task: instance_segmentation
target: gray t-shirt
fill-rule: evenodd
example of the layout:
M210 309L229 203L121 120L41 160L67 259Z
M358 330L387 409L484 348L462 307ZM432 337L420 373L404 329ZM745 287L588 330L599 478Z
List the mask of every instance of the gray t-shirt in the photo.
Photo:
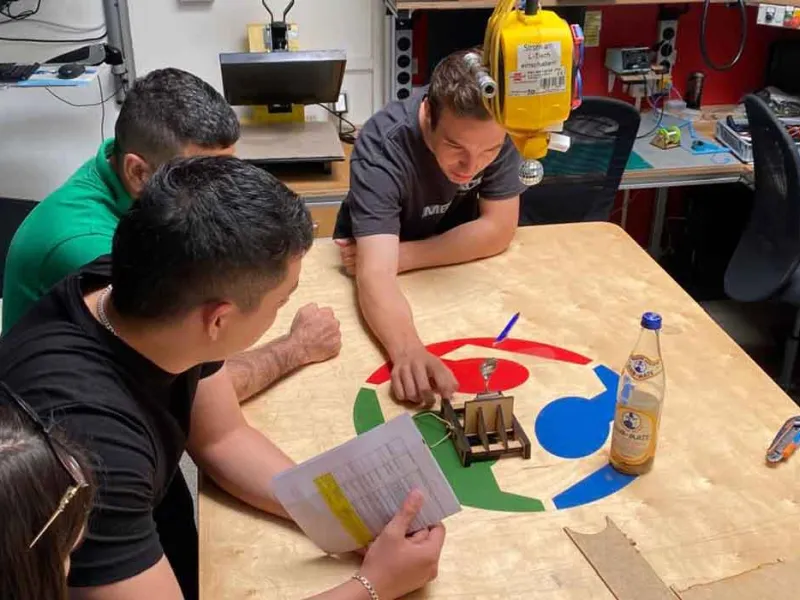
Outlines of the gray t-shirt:
M333 238L349 238L380 234L396 234L402 241L426 239L477 218L479 214L478 198L489 200L509 199L520 194L527 188L519 181L518 172L522 159L508 136L496 159L468 184L460 185L450 182L441 170L434 155L425 144L418 118L419 108L427 90L420 90L404 101L393 101L369 119L357 137L350 161L350 190L340 209Z

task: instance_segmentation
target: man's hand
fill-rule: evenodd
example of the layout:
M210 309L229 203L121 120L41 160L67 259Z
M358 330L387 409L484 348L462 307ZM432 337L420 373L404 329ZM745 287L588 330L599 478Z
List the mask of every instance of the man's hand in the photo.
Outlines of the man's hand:
M335 244L339 247L341 262L347 274L352 276L356 274L357 245L354 239L348 238L334 239Z
M340 325L331 308L320 308L314 303L301 307L296 314L290 329L289 337L297 346L301 354L301 359L304 364L323 362L336 356L342 347Z
M443 398L449 399L457 389L458 383L455 377L448 367L436 356L427 351L423 345L399 353L394 359L391 376L392 390L397 400L423 404L428 408L436 402L436 394Z
M407 532L422 506L424 499L420 491L414 490L409 494L400 510L370 546L365 558L360 572L374 587L380 598L396 599L422 587L437 577L439 561L445 538L445 527L440 524L416 532L408 537Z

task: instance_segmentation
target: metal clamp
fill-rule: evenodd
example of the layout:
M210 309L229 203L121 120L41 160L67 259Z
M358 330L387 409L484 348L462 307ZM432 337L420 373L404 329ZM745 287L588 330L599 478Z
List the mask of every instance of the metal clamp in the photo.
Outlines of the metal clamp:
M497 83L489 74L483 63L481 57L476 53L470 52L464 55L464 59L467 65L475 74L478 86L484 98L493 98L497 92Z

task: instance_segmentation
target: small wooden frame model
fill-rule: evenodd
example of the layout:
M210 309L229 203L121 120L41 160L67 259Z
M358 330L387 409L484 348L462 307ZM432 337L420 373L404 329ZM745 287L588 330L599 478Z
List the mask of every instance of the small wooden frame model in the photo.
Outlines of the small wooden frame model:
M462 408L454 408L449 400L441 399L441 417L449 423L453 433L456 450L463 466L468 467L473 461L492 460L507 456L521 456L525 459L531 458L531 446L528 438L513 413L514 397L488 391L488 380L496 365L496 361L489 359L482 365L481 370L487 390L476 395L475 399L466 401Z

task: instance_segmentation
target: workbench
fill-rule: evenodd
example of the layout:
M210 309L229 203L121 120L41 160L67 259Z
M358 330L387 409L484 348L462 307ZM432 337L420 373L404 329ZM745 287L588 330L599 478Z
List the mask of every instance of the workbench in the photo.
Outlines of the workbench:
M764 452L784 420L798 412L797 406L621 228L606 222L521 228L505 254L476 263L405 274L399 277L423 341L450 363L462 386L454 400L465 399L477 380L480 357L497 356L499 364L493 385L510 388L516 399L515 413L534 446L531 459L509 458L464 470L452 464L453 444L443 443L432 450L463 504L463 510L446 521L447 537L437 580L413 598L613 600L613 595L564 530L596 534L609 518L630 539L661 580L685 599L703 597L704 585L800 555L800 459L794 458L774 469L765 466ZM340 272L337 247L329 240L318 240L304 259L299 287L272 330L286 331L297 308L309 301L332 307L341 323L343 347L338 358L300 370L242 407L248 422L267 435L297 461L307 460L408 409L391 400L383 354L360 322L352 280ZM293 525L251 509L205 481L199 499L201 597L210 600L261 598L296 600L344 582L359 566L358 556L326 557ZM640 316L647 310L663 315L662 348L667 388L655 468L643 477L622 479L607 468L609 414L613 413L617 374L637 340ZM507 344L491 350L491 341L515 312L522 312ZM597 448L588 441L599 423L601 436ZM563 458L565 439L570 442L573 458ZM440 432L423 431L430 443Z

